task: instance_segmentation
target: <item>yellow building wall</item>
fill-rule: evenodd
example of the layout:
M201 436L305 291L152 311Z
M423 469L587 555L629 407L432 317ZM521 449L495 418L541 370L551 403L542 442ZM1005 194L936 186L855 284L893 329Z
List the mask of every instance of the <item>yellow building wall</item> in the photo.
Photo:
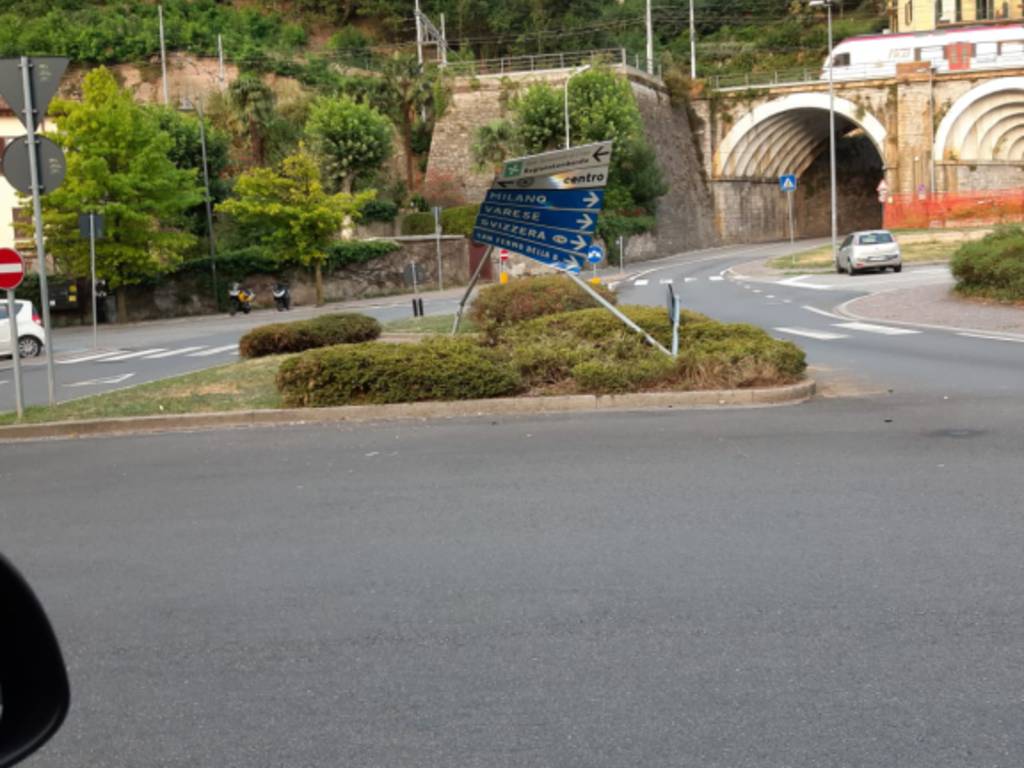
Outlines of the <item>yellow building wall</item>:
M936 0L892 0L889 7L893 32L929 31L935 29L939 21L936 14ZM954 14L948 8L946 15L950 17L950 23L967 23L979 20L991 21L1024 19L1024 0L965 0L960 0L960 19L953 18ZM944 5L955 6L955 0L939 0ZM908 7L912 7L912 12L908 14Z

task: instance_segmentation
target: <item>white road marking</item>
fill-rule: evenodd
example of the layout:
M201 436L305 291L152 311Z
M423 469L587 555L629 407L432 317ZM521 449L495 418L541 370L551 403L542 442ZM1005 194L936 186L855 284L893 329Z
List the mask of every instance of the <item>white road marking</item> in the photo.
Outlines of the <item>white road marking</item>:
M1024 338L1015 338L1003 336L963 332L956 334L963 337L1009 342L1018 343L1024 343Z
M755 289L752 291L756 294L760 294L764 292L760 289Z
M725 279L722 275L716 275L714 276L710 276L708 279L711 281L721 281Z
M110 356L122 354L125 350L116 350L89 355L66 360L60 360L54 361L59 365L70 365L93 360L99 360Z
M95 386L109 384L119 384L136 375L132 372L119 375L102 378L91 379L73 383L65 384L63 386L71 388L89 386Z
M697 281L697 277L685 277L684 280L685 283L688 283Z
M784 304L788 304L792 303L790 299L783 299L782 301Z
M205 345L198 346L192 346L170 350L147 356L144 359L150 360L155 359L161 359L205 349Z
M123 354L105 358L102 362L117 362L137 358L156 353L165 351L166 348L152 348L149 349Z
M641 287L649 285L649 280L645 279L638 279L633 281L634 286Z
M663 285L672 284L673 284L673 279L669 278L665 279L662 279L658 282Z
M770 294L766 294L765 297L767 299L774 299L775 297L774 295Z
M237 350L237 343L227 345L189 354L188 357L203 357L210 356L225 352Z
M833 340L847 338L847 335L809 329L782 327L777 327L773 330L783 333L811 338L818 340Z
M834 314L826 311L809 305L802 305L803 309L825 317L845 321L849 318Z
M921 331L911 329L890 327L858 322L835 323L836 327L852 330L891 336L920 334Z
M806 284L800 281L814 277L813 275L802 275L799 276L779 281L778 284L788 286L810 289L817 290L832 290L832 286L824 285Z

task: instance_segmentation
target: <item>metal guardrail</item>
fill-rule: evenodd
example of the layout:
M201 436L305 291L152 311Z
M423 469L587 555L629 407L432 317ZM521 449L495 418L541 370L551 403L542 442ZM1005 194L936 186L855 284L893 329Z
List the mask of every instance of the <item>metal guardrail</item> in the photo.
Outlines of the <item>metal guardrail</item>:
M574 68L597 61L618 65L629 66L631 57L625 48L611 48L585 51L509 56L497 58L462 62L450 61L444 71L455 76L469 76L502 75L516 73Z

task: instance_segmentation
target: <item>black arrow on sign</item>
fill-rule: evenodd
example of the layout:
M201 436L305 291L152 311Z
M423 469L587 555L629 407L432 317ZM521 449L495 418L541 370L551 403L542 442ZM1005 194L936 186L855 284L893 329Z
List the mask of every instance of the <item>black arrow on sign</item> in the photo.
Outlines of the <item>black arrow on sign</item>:
M601 162L606 156L610 155L610 152L606 146L601 146L594 152L593 159L598 162Z

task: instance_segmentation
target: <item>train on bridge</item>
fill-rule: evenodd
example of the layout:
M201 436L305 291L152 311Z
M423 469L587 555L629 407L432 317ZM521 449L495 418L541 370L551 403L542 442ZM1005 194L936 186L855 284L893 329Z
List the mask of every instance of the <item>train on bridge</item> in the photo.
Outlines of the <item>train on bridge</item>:
M929 32L870 35L849 38L834 46L832 61L824 61L821 77L828 80L830 67L834 80L856 80L896 76L898 66L926 61L935 73L946 73L962 71L980 71L1020 67L1024 68L1024 24L1003 24L942 29Z

